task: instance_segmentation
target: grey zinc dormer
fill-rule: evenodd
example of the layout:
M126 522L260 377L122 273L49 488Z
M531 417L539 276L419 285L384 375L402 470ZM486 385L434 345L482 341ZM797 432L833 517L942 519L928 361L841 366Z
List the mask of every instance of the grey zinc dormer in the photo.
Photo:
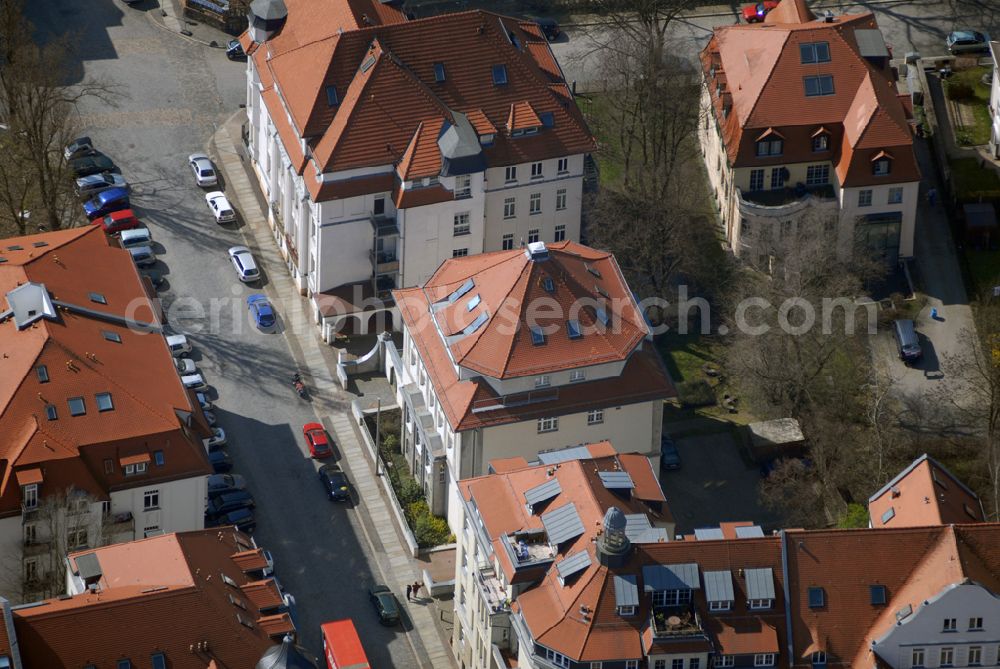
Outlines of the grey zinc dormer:
M28 282L17 287L7 292L6 299L18 330L22 329L42 318L47 318L51 320L57 320L58 316L56 308L46 288L42 283Z
M486 165L477 132L469 121L465 114L458 112L452 112L453 122L444 124L437 141L438 147L442 157L442 169L441 176L450 176L470 174L485 171Z
M265 42L283 26L287 18L287 8L283 0L253 0L250 6L249 20L250 28L250 36L253 41L259 43Z

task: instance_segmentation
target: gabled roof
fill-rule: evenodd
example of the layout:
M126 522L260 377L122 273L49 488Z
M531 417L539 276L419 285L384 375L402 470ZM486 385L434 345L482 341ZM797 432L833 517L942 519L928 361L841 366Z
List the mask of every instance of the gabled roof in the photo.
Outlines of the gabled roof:
M128 657L139 666L146 666L152 653L164 653L169 666L179 669L203 669L210 666L253 667L267 649L292 628L287 614L265 615L242 595L239 587L249 581L231 556L252 543L250 538L229 527L165 535L69 555L70 567L75 573L83 556L94 556L101 573L97 590L13 608L12 614L20 653L25 667L49 667L116 666L117 660ZM128 634L122 634L122 625L127 624ZM0 653L9 652L9 646L0 648Z
M982 504L977 495L949 472L941 463L924 454L891 480L868 500L871 527L902 527L975 522L984 520Z

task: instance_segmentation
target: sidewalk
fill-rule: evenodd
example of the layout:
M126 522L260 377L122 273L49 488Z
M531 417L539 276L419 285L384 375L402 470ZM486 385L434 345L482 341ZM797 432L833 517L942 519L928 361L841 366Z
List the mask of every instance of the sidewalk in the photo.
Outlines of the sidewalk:
M311 321L308 300L299 294L274 243L242 144L241 125L245 117L242 111L235 114L217 130L210 143L209 152L225 175L226 193L241 214L245 225L240 231L266 271L269 282L266 290L285 322L285 337L312 393L312 402L317 415L332 433L341 451L341 463L347 470L360 498L358 524L376 559L374 568L379 578L395 592L409 620L406 635L420 667L446 668L455 666L450 648L435 623L431 598L427 595L416 602L403 602L406 585L421 580L421 575L396 531L393 519L368 460L362 450L359 436L350 411L350 404L354 396L340 388L333 370L336 364L335 350L320 342L318 329Z

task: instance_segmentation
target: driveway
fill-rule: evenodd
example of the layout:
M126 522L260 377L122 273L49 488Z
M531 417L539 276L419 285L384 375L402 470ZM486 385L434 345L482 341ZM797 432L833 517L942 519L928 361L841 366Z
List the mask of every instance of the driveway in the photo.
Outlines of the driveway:
M202 150L215 128L245 101L245 64L229 62L222 51L189 42L154 25L147 13L107 0L92 3L52 0L44 3L27 3L38 26L57 33L70 30L84 37L76 40L79 74L115 82L125 95L117 108L94 103L81 110L83 130L122 167L124 176L134 185L134 209L152 232L169 287L162 295L172 329L187 333L195 346L193 358L211 386L220 425L226 429L236 473L245 476L257 502L257 542L272 552L282 586L296 597L300 640L310 651L321 657L320 623L333 619L353 617L373 665L406 668L418 666L404 629L379 626L365 591L373 579L374 557L361 527L365 519L352 504L340 505L328 503L316 478L315 465L307 456L300 431L304 423L317 420L311 404L297 398L289 380L296 367L284 334L259 332L249 322L245 300L250 293L267 291L268 273L284 270L265 266L263 281L250 287L239 282L226 256L227 247L245 243L240 227L215 225L204 200L204 190L195 186L185 158Z
M767 531L780 526L780 518L760 504L758 497L760 478L759 469L755 466L748 466L741 456L732 432L727 430L720 432L694 434L676 440L683 464L681 469L661 473L660 481L676 523L676 534L691 534L695 528L718 527L720 522L737 521L751 521L762 526ZM666 425L665 430L670 431L670 425Z

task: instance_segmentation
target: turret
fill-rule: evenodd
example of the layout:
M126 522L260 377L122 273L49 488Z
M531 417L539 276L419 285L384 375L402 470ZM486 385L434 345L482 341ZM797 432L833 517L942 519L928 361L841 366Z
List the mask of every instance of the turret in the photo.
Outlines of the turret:
M253 0L250 6L249 21L249 30L251 39L257 43L265 42L281 29L287 18L287 9L283 0Z

